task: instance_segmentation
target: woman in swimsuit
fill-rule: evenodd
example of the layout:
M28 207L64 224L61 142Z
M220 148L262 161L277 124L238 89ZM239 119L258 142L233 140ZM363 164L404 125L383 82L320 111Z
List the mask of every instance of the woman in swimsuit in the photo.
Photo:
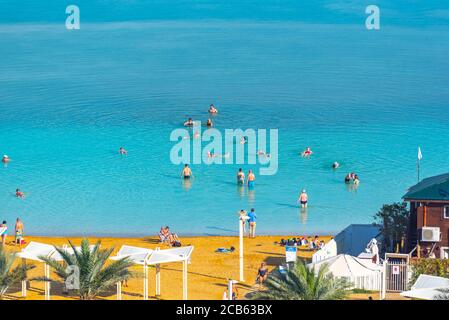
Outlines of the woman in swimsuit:
M267 279L268 275L268 269L266 266L265 262L262 262L260 267L258 270L258 274L256 280L257 283L262 284Z
M218 110L213 106L215 105L211 104L209 109L209 113L213 114L217 114L218 112Z
M237 183L241 185L243 185L245 180L245 175L242 170L242 168L239 168L239 170L237 174Z

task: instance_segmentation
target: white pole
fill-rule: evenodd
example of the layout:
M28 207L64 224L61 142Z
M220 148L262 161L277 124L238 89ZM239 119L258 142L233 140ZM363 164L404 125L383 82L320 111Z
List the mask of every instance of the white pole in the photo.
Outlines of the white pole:
M243 250L243 223L245 220L241 218L239 220L239 250L240 276L240 282L244 282L244 272L243 267L244 269Z
M383 263L383 267L382 284L382 288L381 299L384 300L386 296L386 278L387 264L386 259Z
M21 284L22 284L22 297L26 297L27 293L27 281L25 280L23 280ZM26 265L26 259L23 258L22 261L22 266L25 267Z
M146 261L144 263L144 300L148 300L148 269Z
M121 281L117 282L117 300L122 300L121 289L121 282L119 282Z
M156 296L160 296L160 264L157 264L156 267Z
M45 281L44 290L45 300L50 300L50 283L49 281ZM49 267L45 262L44 265L44 274L46 279L50 280L50 276Z
M228 300L232 300L232 296L233 284L233 280L231 279L229 280L228 281Z
M184 260L183 263L183 300L187 300L187 267L187 261Z

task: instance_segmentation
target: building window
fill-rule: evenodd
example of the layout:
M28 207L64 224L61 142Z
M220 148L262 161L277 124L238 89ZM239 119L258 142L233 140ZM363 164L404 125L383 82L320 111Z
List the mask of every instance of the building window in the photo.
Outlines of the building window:
M443 215L444 219L449 219L449 206L445 206L443 212L444 210Z

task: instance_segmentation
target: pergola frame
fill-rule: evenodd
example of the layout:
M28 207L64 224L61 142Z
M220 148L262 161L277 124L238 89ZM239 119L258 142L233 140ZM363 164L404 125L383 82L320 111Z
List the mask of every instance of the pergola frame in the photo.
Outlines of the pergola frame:
M44 282L44 292L45 300L50 300L50 284L51 286L50 277L50 266L38 257L43 256L49 258L55 259L57 261L64 261L53 245L46 244L32 241L20 252L16 255L22 259L22 264L26 266L27 260L31 260L44 263L44 277L49 280ZM27 293L26 280L22 281L22 291L21 293L22 297L26 297ZM73 253L73 249L67 245L63 245L63 249L69 253ZM90 249L93 249L94 245L89 245ZM80 250L80 247L75 247L76 250Z
M182 262L183 266L182 270L183 274L183 299L187 300L188 296L187 294L188 290L187 281L187 264L189 263L191 254L194 248L193 246L181 247L161 250L157 248L154 250L145 248L123 245L120 249L116 256L109 258L115 260L126 258L130 259L135 264L143 266L143 299L148 301L148 266L154 265L156 270L156 274L155 278L156 282L155 290L158 297L161 293L160 281L161 277L160 272L160 265L165 263ZM117 299L120 300L122 299L121 285L120 281L117 285Z

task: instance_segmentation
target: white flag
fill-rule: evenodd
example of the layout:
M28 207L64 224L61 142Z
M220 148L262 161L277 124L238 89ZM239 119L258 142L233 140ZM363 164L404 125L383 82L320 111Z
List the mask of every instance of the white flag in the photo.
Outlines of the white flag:
M422 158L423 157L422 154L420 147L418 147L418 160L420 161Z

